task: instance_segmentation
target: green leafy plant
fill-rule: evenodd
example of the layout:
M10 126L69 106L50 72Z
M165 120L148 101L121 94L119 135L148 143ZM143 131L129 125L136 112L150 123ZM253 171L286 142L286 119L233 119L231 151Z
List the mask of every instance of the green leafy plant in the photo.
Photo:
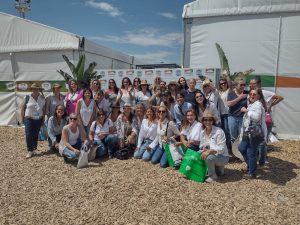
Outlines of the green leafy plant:
M76 66L71 62L70 61L66 55L62 55L63 58L66 62L69 67L72 74L72 75L69 74L61 70L57 70L57 72L61 74L67 82L72 79L75 79L78 83L81 88L84 88L89 86L90 80L96 76L97 72L95 71L94 70L97 64L96 62L91 62L86 70L84 69L85 65L85 54L81 54L77 64Z
M228 79L228 78L233 81L238 78L245 78L245 77L255 71L253 70L255 69L250 69L243 72L235 72L232 74L230 74L230 70L228 60L221 46L217 43L215 43L218 53L220 61L221 68L222 74L222 78L224 78Z

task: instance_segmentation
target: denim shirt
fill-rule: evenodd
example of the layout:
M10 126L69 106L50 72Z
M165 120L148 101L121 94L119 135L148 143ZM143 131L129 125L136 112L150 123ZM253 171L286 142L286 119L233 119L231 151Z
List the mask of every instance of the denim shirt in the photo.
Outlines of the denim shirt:
M191 108L192 108L192 104L187 102L184 102L180 107L177 103L174 107L174 115L177 127L178 127L179 130L181 125L181 124L185 116L187 111ZM180 109L181 106L181 111Z
M67 125L67 121L66 119L62 119L60 123L61 124L54 123L54 116L51 116L48 120L48 124L47 129L48 135L52 142L54 145L54 143L56 140L56 135L58 135L62 133L62 130L65 125Z

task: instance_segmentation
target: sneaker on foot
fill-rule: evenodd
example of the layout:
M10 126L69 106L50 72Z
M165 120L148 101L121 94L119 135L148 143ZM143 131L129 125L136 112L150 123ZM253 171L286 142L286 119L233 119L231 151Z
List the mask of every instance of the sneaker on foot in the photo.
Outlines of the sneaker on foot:
M28 151L27 155L26 156L27 159L32 157L33 156L33 152L32 151Z
M210 183L216 182L217 178L217 176L209 176L205 181L205 182Z
M40 155L42 153L38 150L33 150L33 154L36 155Z

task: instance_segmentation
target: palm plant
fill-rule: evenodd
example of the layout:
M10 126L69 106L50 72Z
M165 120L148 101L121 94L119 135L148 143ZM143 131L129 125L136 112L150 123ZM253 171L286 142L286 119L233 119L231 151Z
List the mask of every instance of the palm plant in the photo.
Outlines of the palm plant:
M57 72L61 74L67 82L72 79L75 79L81 88L84 88L88 86L90 82L91 79L94 78L97 73L98 72L94 71L95 68L97 64L96 62L91 62L86 70L84 70L85 64L85 54L81 54L78 62L76 66L72 63L70 61L66 55L62 55L63 58L66 62L69 67L71 72L72 72L72 76L69 74L61 70L57 70Z
M251 73L254 72L254 69L250 69L243 72L236 72L232 74L230 74L230 70L228 60L221 46L217 43L215 43L218 53L220 61L221 68L222 74L222 78L224 78L228 79L228 78L233 81L237 78L244 78Z

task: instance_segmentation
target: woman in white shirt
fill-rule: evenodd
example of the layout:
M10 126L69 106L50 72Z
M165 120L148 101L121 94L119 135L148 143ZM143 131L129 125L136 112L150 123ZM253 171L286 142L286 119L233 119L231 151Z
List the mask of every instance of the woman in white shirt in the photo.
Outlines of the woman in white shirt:
M76 113L78 116L79 121L80 121L83 126L86 133L86 136L88 136L90 127L93 120L94 122L96 115L96 107L95 102L93 98L93 94L91 90L92 89L86 88L88 89L84 89L83 94L83 99L80 99L77 103L76 109Z
M176 143L176 145L178 145L182 144L187 148L188 148L198 152L199 148L200 133L202 129L201 126L202 126L201 123L198 122L196 113L194 109L189 109L187 112L183 122L182 129L180 136L180 142Z
M122 108L126 102L131 105L133 105L134 104L135 96L131 81L128 77L124 77L122 80L122 84L117 97L116 102L118 102L119 103Z
M144 153L142 159L145 161L150 161L154 164L160 163L161 168L166 168L168 165L167 155L166 154L163 147L163 143L167 143L170 139L174 139L177 138L180 134L180 133L174 122L169 120L168 115L168 111L166 107L164 106L160 106L158 110L158 116L157 135L156 137L145 152Z
M146 111L146 117L142 122L139 133L137 147L134 153L134 158L141 159L143 155L146 150L156 137L157 135L157 123L154 109L150 107Z
M113 158L113 155L118 145L118 137L115 135L113 135L114 131L114 125L112 121L108 118L107 117L105 111L101 110L99 110L97 114L97 120L92 123L89 134L89 137L93 144L97 145L98 146L96 152L96 157L102 157L106 154L108 153L109 159Z
M205 181L209 183L217 180L219 176L224 176L224 166L229 162L229 156L226 144L226 139L224 131L220 128L216 126L217 119L212 112L205 111L201 120L203 129L200 134L200 151L203 159L206 160L208 168L208 177Z
M136 92L135 95L136 104L140 103L145 104L143 105L147 108L149 105L149 99L152 95L152 94L149 88L149 83L148 85L147 80L142 80L140 84L140 91Z
M27 153L26 158L31 158L32 156L41 153L37 150L38 138L39 132L43 122L45 114L45 99L42 93L43 88L34 82L31 86L31 91L33 92L29 95L25 95L24 102L21 109L21 116L25 126L25 133L27 149Z
M244 171L248 174L243 178L250 179L256 179L257 159L258 145L264 140L266 140L267 136L267 129L265 121L265 115L266 105L263 96L262 89L255 89L250 91L249 96L249 104L247 108L241 108L241 112L245 112L243 119L242 127L240 137L241 137L241 141L238 147L240 152L241 152L245 161L247 165L247 170ZM254 125L252 124L256 124L262 128L263 137L252 137L247 134L250 125Z

